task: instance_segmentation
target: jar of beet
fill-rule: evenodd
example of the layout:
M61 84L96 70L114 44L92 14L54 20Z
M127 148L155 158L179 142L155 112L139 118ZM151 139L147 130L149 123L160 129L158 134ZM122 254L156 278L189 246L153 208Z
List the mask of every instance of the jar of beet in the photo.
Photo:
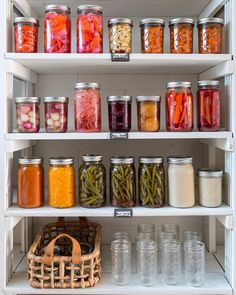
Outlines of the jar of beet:
M45 115L45 126L46 132L66 132L68 124L67 125L68 119L68 101L69 101L68 97L45 97L44 99Z
M193 127L193 96L191 90L191 82L167 82L166 105L166 125L168 131L192 131Z
M198 127L199 131L219 131L221 127L221 117L220 96L219 83L220 82L212 80L214 81L198 81L197 103L198 123Z
M131 128L131 109L132 97L130 96L108 96L108 104L109 124L109 130L112 132L129 132Z
M47 5L45 10L44 27L44 49L45 53L71 53L71 30L70 9L68 6L62 5Z

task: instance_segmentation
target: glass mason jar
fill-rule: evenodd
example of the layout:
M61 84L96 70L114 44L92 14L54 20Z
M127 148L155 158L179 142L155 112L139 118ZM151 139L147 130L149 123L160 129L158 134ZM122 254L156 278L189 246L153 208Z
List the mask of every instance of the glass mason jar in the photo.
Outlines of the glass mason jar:
M215 18L209 17L211 18L207 18L201 19L198 23L198 49L200 54L221 54L222 52L222 37L224 22L224 20L220 18Z
M184 234L184 242L190 241L191 240L198 241L202 241L202 234L195 231L185 231Z
M68 6L62 5L47 5L45 9L44 28L44 53L71 53L71 30L70 9Z
M133 207L135 205L136 197L136 191L135 193L136 185L135 176L134 157L112 157L110 161L111 161L110 174L110 190L111 202L112 206L118 207L125 208Z
M17 203L19 207L24 208L37 208L43 206L44 200L44 179L43 158L19 158L18 162L17 179Z
M83 163L81 165L79 171L79 192L80 204L82 207L93 208L97 208L105 206L106 200L106 171L104 166L102 163L102 156L96 155L84 155L82 158Z
M165 173L163 163L163 157L140 157L139 162L139 200L141 205L147 207L153 208L157 208L161 207L165 205Z
M154 53L156 54L163 53L164 37L164 30L165 24L164 20L156 18L148 18L140 21L141 35L141 47L142 53Z
M68 123L68 106L69 98L67 97L45 97L44 99L45 115L45 124L46 132L50 132L54 133L61 132L65 132L67 131Z
M75 206L75 179L74 160L71 156L71 158L60 157L58 158L49 158L48 182L48 186L49 206L56 208L69 208Z
M108 21L109 33L109 45L110 53L131 53L132 51L132 32L133 22L131 19L123 18L113 18Z
M175 18L177 19L173 19L169 22L170 34L170 52L176 54L189 54L193 53L193 33L194 23L193 19L187 18Z
M136 235L136 242L140 241L147 240L153 241L154 239L154 235L153 233L145 232L138 232Z
M138 96L136 97L137 105L138 127L139 131L144 132L155 132L160 130L160 105L161 97L159 96Z
M178 224L172 223L166 223L162 224L162 233L165 233L172 234L168 236L172 236L171 235L175 238L174 239L178 240L179 239L179 235L180 227ZM163 236L165 236L164 234Z
M125 232L117 232L113 234L113 240L126 240L131 241L131 237L130 237L129 233Z
M129 132L131 128L131 113L132 97L130 96L108 96L107 100L108 102L108 106L109 126L109 130L112 132Z
M102 7L93 5L80 5L77 9L77 15L78 13L77 20L77 53L103 53L103 26L102 11L103 11Z
M74 108L75 130L79 132L101 132L101 106L100 87L98 83L76 83L75 87Z
M39 132L40 126L40 98L36 97L17 97L15 98L16 108L16 109L17 131L21 133L35 133Z
M38 47L38 32L39 22L37 19L29 17L18 17L14 19L14 34L15 52L18 53L37 53Z
M192 164L192 157L182 157L178 156L178 157L172 156L174 157L168 157L168 179L169 201L169 205L173 207L182 208L186 208L193 207L195 203L194 182L194 170Z
M139 233L148 234L150 236L151 240L155 240L155 225L154 225L150 223L140 223L142 224L138 224L137 228L137 232Z
M193 130L193 96L191 90L191 82L167 82L166 105L166 126L168 131L177 131L184 132Z
M219 81L198 81L197 103L198 123L198 127L199 131L219 131L221 127L221 105L220 98L221 96L219 88Z
M198 170L199 198L200 205L206 207L218 207L222 205L222 185L223 171L219 169L214 169L204 168Z

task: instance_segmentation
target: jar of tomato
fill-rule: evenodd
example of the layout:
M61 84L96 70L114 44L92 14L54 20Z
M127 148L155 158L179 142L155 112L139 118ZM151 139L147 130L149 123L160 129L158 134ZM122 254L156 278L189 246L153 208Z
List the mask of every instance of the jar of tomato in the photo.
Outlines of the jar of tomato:
M221 116L220 97L219 82L217 81L198 81L197 103L198 123L198 127L199 131L219 131L221 127Z
M37 19L29 17L18 17L14 19L14 31L15 51L17 53L35 53L37 52L38 44L38 32L39 22Z
M62 5L47 5L45 10L44 27L44 49L45 53L71 53L71 30L70 9L68 6Z
M193 127L193 96L191 90L191 82L167 82L166 105L166 123L168 131L192 131Z
M18 160L17 181L17 202L19 207L24 208L37 208L42 206L44 202L44 178L43 159L34 157L35 158L21 158Z
M95 5L80 5L77 9L77 15L78 13L77 22L77 53L103 53L103 26L102 11L103 11L102 7Z

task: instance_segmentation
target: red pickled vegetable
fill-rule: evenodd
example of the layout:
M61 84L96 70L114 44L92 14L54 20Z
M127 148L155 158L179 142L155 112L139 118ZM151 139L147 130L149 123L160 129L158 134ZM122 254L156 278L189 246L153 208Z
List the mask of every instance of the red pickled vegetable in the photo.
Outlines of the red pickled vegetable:
M35 53L37 52L38 40L38 25L29 23L15 23L14 28L15 49L16 54L17 53Z

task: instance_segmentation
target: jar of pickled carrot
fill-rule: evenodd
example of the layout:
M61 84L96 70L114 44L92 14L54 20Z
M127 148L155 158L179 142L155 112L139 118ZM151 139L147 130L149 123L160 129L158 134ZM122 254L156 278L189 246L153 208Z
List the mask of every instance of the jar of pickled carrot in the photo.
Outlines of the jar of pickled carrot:
M15 52L18 53L36 53L38 48L38 31L39 23L37 19L29 17L18 17L14 19L14 32Z
M18 160L17 181L17 202L19 207L24 208L37 208L42 206L44 202L44 175L43 162L42 158L38 158L21 158Z
M45 53L71 53L71 27L70 12L70 8L64 5L47 5L45 10L44 27L44 49Z
M138 127L139 131L144 132L152 132L159 131L160 127L160 101L161 97L159 96L138 96L136 97L137 105L138 125Z
M72 157L68 158L61 157L59 158L49 158L48 184L48 188L49 206L57 208L69 208L75 206L75 177L74 160Z
M98 83L76 83L75 88L74 109L75 126L75 130L79 132L101 132L101 104L100 91L100 87Z
M168 131L192 131L193 127L193 96L191 90L191 82L167 82L166 105L166 125Z
M77 53L103 53L103 26L102 11L103 11L102 7L95 5L80 5L77 9L77 15L78 13L77 22Z

